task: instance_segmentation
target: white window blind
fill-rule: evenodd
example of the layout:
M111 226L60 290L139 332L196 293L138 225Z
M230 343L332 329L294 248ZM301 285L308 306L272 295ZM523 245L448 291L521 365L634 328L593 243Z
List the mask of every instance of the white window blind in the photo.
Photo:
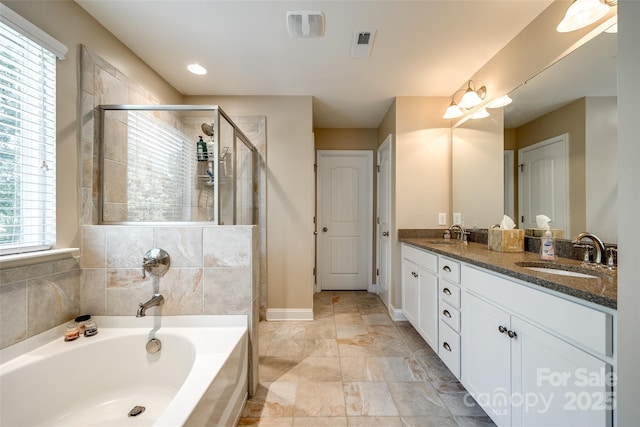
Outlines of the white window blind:
M7 24L0 23L0 255L49 249L55 243L56 203L56 55L49 50Z

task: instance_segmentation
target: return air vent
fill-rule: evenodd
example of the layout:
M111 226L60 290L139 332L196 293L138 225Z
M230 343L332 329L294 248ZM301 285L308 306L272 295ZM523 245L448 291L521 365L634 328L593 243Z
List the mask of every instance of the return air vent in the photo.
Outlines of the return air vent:
M351 52L351 57L366 57L370 56L374 39L376 34L376 30L355 30L353 34L353 38Z
M321 37L324 33L324 16L322 12L312 11L287 11L287 26L290 37Z

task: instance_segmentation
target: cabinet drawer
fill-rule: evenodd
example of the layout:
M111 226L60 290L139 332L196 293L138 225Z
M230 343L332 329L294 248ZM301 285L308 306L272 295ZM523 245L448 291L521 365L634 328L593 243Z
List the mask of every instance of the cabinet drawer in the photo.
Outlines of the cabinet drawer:
M460 336L447 325L444 321L440 321L439 326L439 345L438 354L441 359L455 376L459 379L460 377Z
M449 325L455 332L460 332L460 311L447 303L443 300L440 300L439 315L440 319Z
M438 259L437 255L415 248L406 244L402 244L402 256L407 259L429 271L433 272L437 272L438 264Z
M460 263L451 259L444 257L440 256L438 260L439 268L438 273L440 278L444 278L454 283L460 283Z
M458 286L444 280L439 280L439 291L440 299L443 300L452 306L457 308L460 307L460 289Z

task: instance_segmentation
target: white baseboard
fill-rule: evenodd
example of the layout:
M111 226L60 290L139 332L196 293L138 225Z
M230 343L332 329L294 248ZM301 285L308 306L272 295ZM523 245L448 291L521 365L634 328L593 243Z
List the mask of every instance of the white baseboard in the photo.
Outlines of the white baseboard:
M371 293L377 293L377 286L374 282L374 284L370 284L368 288L368 292Z
M409 320L405 317L404 312L402 309L397 309L395 308L391 305L389 308L389 313L393 321L406 321Z
M267 309L266 314L267 321L314 321L313 313L313 309L287 309L283 308L277 309Z

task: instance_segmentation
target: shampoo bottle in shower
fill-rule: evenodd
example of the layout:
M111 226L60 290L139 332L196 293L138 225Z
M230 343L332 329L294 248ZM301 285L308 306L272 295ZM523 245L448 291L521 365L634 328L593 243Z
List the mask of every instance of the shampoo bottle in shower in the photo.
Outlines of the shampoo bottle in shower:
M201 135L198 142L197 143L197 160L200 161L206 161L208 158L207 146Z

